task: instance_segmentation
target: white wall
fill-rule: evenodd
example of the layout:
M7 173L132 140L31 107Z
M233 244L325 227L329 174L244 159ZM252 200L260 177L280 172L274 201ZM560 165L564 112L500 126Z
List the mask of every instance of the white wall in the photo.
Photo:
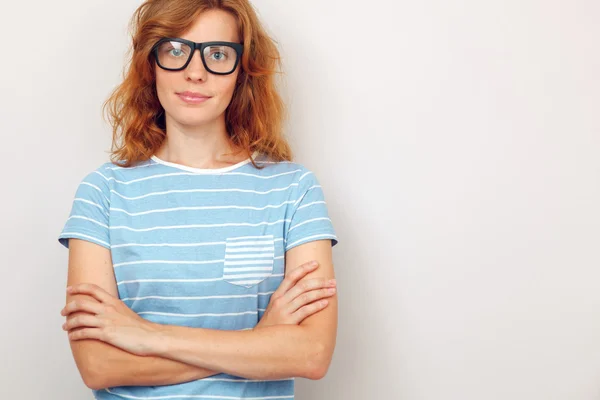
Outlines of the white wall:
M335 356L327 377L320 381L297 380L297 400L403 399L412 400L600 400L600 158L599 2L590 0L452 0L395 1L305 0L300 2L256 0L255 4L285 56L285 94L291 106L289 133L299 161L315 171L321 180L341 243L334 250L340 301L339 333ZM119 80L127 43L126 24L139 0L10 2L3 0L0 32L5 41L0 52L0 125L3 167L2 291L0 399L92 399L79 377L61 326L68 252L55 240L68 214L76 185L85 174L107 159L111 132L101 119L100 105Z

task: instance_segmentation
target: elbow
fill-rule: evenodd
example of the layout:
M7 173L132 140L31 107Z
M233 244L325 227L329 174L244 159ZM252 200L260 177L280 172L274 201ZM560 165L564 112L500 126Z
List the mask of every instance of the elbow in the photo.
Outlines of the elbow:
M105 360L100 360L96 354L98 353L92 351L93 345L87 344L89 346L83 346L82 342L75 353L75 361L84 384L89 388L93 390L99 390L111 386L107 384L106 370L103 367Z
M103 376L100 372L88 367L80 368L80 374L83 381L86 386L90 389L95 390L99 390L103 389L107 387L104 382Z
M100 384L95 378L82 376L84 383L89 389L96 390L100 390L105 388L104 385Z
M119 385L123 382L117 379L118 374L111 373L111 369L107 368L108 365L101 363L94 363L85 368L81 372L81 376L84 383L89 389L96 390L100 390Z
M313 344L307 364L305 373L303 377L312 380L319 380L325 377L328 371L330 365L333 351L325 345L319 342Z
M319 367L321 368L314 368L307 373L305 377L306 378L312 380L319 380L325 377L328 368L324 367Z

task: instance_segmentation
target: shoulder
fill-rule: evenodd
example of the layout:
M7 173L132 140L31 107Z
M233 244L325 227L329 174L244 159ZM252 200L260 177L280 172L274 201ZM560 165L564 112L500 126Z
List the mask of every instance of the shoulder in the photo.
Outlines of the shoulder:
M100 164L84 173L82 178L80 179L79 188L80 191L95 190L103 193L108 199L111 189L114 187L115 183L126 181L136 174L136 169L138 174L143 174L138 167L147 165L147 162L140 162L133 166L126 168L116 163L109 161Z
M264 155L262 155L256 158L256 163L260 166L265 167L261 170L267 175L286 176L293 182L298 184L311 181L316 178L314 172L305 165L296 161L275 161Z
M94 179L94 176L98 177L106 182L108 186L113 187L117 183L122 183L134 179L147 177L151 172L152 174L151 168L146 168L154 165L150 159L145 161L140 161L128 167L124 167L119 163L114 163L110 161L103 163L89 173L87 177Z
M112 163L106 162L92 169L85 172L80 180L79 187L86 186L90 186L98 188L104 191L108 186L108 182L110 177L110 173L106 167Z

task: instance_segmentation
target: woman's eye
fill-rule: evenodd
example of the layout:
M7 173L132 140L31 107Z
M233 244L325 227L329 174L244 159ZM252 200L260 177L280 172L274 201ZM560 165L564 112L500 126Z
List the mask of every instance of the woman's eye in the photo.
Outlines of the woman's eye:
M168 54L175 57L180 57L185 54L184 53L181 49L172 49L168 51Z
M162 49L162 52L168 56L177 58L187 56L187 52L186 54L187 49L183 49L175 47L167 47Z
M210 54L210 57L213 57L216 61L220 61L225 58L226 58L226 54L223 52L215 52Z

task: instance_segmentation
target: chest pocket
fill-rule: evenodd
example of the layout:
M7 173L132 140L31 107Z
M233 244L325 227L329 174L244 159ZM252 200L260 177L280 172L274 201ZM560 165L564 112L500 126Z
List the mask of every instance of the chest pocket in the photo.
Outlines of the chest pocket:
M222 277L225 282L249 288L258 284L273 274L274 255L274 239L273 235L263 235L260 236L230 237L226 239L225 252Z

